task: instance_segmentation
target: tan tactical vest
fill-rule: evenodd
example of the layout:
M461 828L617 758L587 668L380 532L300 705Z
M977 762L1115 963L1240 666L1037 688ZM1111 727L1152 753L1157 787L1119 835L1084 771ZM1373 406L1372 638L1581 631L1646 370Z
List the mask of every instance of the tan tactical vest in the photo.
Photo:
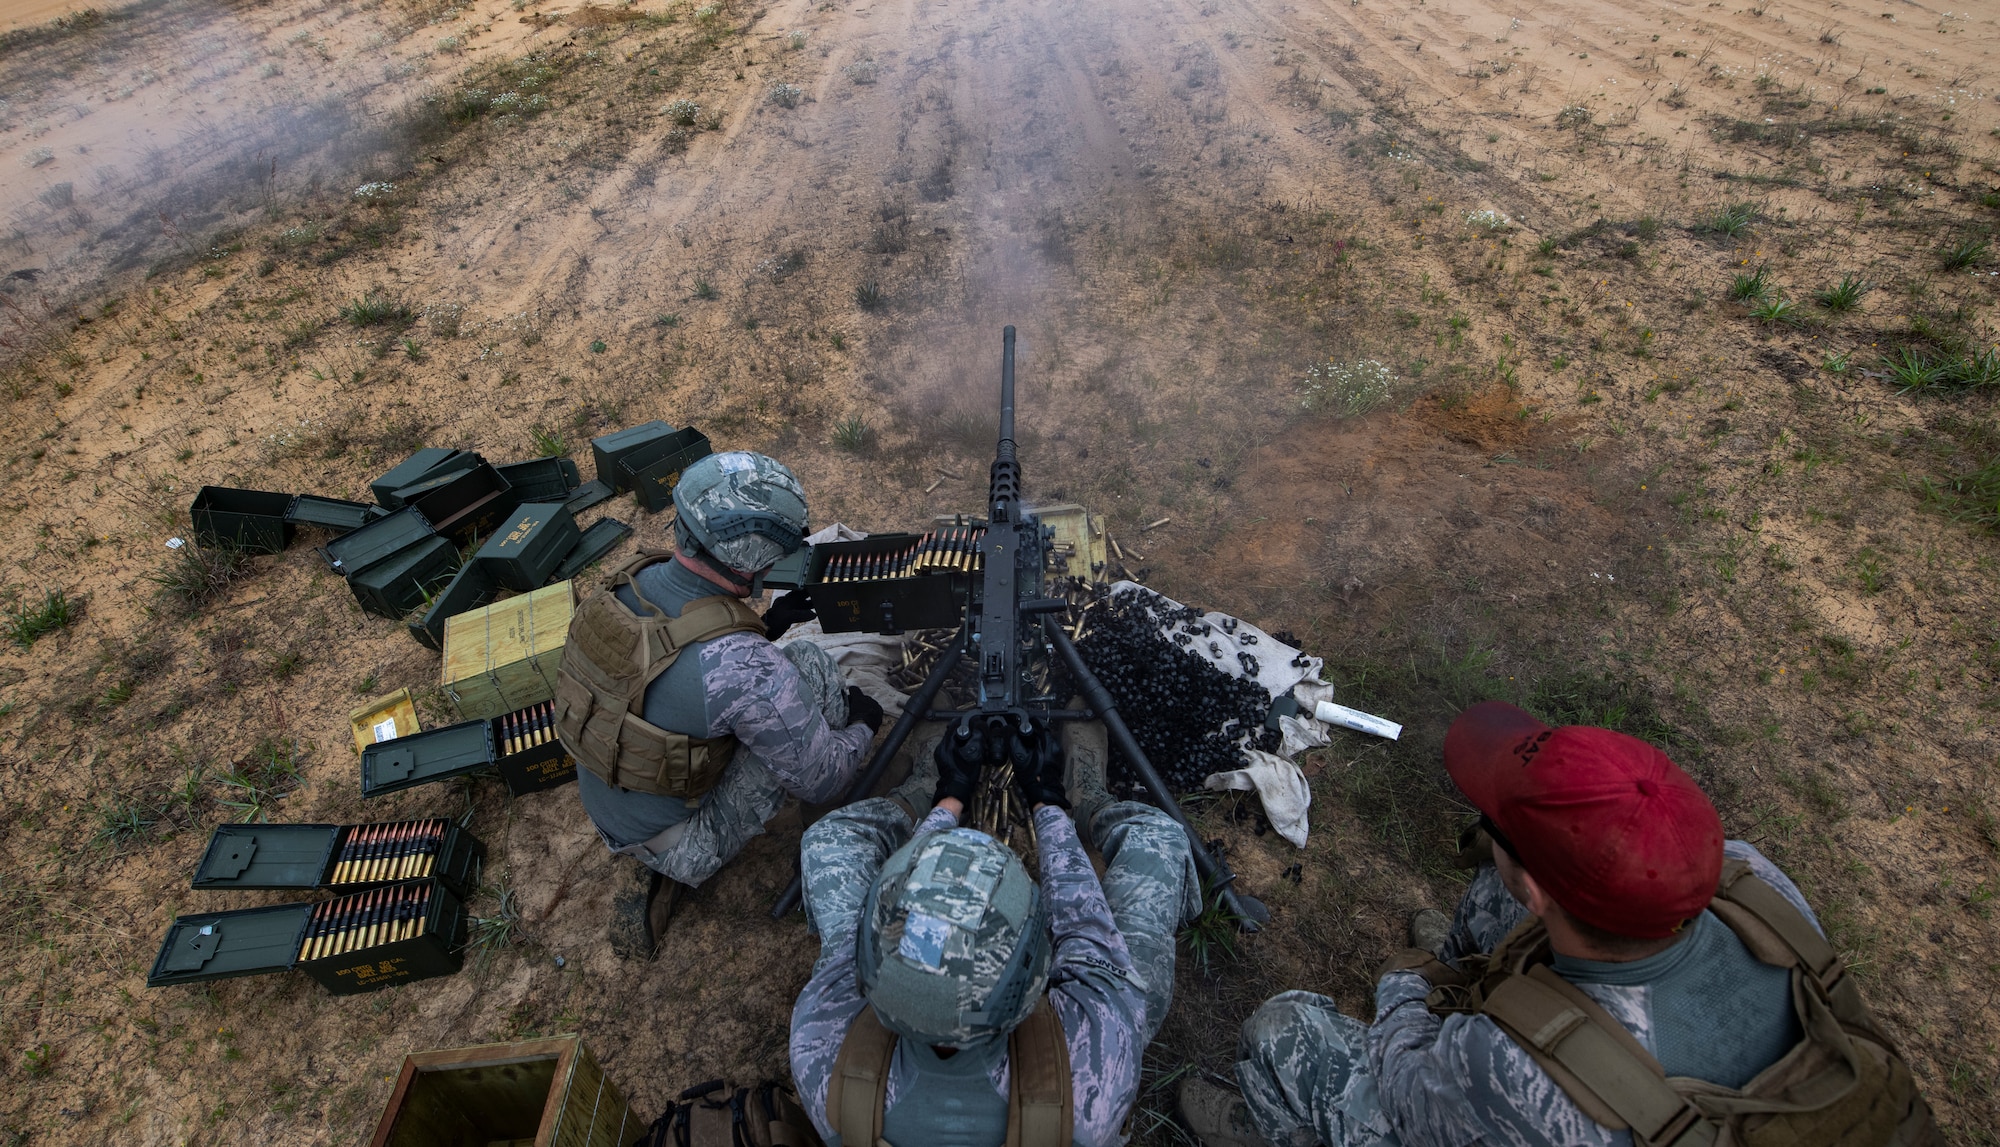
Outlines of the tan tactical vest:
M1059 1018L1045 996L1008 1037L1010 1089L1005 1147L1070 1147L1073 1137L1074 1099L1067 1040ZM844 1147L888 1147L882 1138L891 1062L898 1037L881 1024L872 1007L864 1006L848 1030L835 1064L827 1099L827 1123L841 1137Z
M730 760L737 742L733 736L699 738L663 729L643 719L645 690L689 645L736 632L764 632L763 620L742 599L722 594L689 602L678 618L670 618L632 589L648 616L637 615L615 595L641 567L671 557L670 553L647 549L616 571L609 585L590 597L573 616L559 669L555 698L557 735L578 765L614 787L668 797L694 799L713 789Z
M1490 1017L1547 1072L1588 1116L1605 1127L1631 1130L1635 1147L1919 1147L1938 1142L1933 1118L1906 1065L1876 1023L1834 948L1776 888L1752 875L1747 862L1731 859L1725 864L1716 898L1709 906L1760 962L1792 970L1792 999L1805 1037L1739 1091L1686 1077L1670 1077L1629 1031L1586 994L1553 971L1546 930L1534 916L1524 921L1487 956L1468 958L1457 971L1414 949L1390 965L1420 971L1434 985L1426 1004L1437 1014L1476 1013Z

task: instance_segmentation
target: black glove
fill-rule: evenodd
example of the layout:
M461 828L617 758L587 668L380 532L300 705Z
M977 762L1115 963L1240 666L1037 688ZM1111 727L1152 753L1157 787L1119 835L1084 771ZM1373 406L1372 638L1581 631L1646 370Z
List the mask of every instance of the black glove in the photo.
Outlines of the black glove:
M867 724L872 734L879 732L884 716L884 711L881 705L856 686L850 686L847 690L845 696L850 724L857 722Z
M1010 752L1016 779L1024 799L1031 808L1038 804L1055 805L1066 810L1070 808L1065 786L1065 761L1057 735L1049 726L1039 721L1030 720L1027 734L1016 731L1011 739Z
M793 590L776 598L763 615L768 639L774 641L793 625L814 619L816 615L807 594L801 590Z
M986 760L985 739L982 732L973 728L969 721L962 721L959 725L950 728L938 744L934 757L938 769L939 779L933 798L933 806L949 797L969 804L975 791L979 774Z

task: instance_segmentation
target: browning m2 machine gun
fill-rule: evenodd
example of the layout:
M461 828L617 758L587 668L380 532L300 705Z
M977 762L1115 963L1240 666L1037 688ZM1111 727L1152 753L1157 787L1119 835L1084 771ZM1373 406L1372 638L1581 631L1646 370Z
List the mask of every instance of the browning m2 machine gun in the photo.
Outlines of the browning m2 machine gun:
M1032 825L1014 790L1011 762L1002 746L1032 721L1100 720L1154 802L1187 830L1196 866L1208 889L1250 931L1270 919L1262 903L1232 887L1235 877L1221 858L1209 851L1119 715L1112 697L1087 667L1061 622L1069 603L1046 594L1052 533L1021 501L1021 473L1015 452L1015 328L1003 332L1000 420L986 519L918 534L891 534L812 547L799 580L826 632L901 633L908 629L956 627L956 632L846 796L849 803L867 797L920 719L971 727L990 749L965 822L1006 841L1015 823ZM931 708L945 682L969 658L974 668L971 707L938 711ZM1083 697L1086 709L1064 709L1047 690L1059 663ZM796 878L771 911L775 918L788 914L799 903L800 885Z

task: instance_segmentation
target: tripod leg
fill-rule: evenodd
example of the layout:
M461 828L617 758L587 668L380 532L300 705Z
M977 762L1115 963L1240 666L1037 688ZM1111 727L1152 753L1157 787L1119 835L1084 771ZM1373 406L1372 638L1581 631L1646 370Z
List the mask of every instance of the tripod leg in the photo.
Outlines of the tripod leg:
M1197 869L1210 890L1218 893L1231 913L1238 917L1244 930L1253 932L1270 919L1268 909L1258 900L1233 888L1234 875L1221 857L1211 854L1158 773L1149 762L1117 710L1115 701L1086 665L1061 625L1045 616L1044 629L1066 667L1077 680L1088 705L1105 724L1109 736L1133 767L1154 802L1187 831Z

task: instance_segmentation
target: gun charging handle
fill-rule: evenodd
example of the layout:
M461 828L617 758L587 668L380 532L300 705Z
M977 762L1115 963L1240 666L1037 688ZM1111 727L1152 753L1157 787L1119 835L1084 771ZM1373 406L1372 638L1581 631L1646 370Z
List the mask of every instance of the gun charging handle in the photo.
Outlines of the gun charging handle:
M1271 919L1269 911L1259 900L1234 888L1235 875L1224 860L1210 852L1116 710L1116 702L1087 666L1059 622L1045 615L1043 622L1046 635L1072 676L1077 680L1089 708L1102 720L1111 739L1124 754L1157 806L1180 824L1189 837L1193 859L1204 882L1215 892L1245 932L1255 932Z

